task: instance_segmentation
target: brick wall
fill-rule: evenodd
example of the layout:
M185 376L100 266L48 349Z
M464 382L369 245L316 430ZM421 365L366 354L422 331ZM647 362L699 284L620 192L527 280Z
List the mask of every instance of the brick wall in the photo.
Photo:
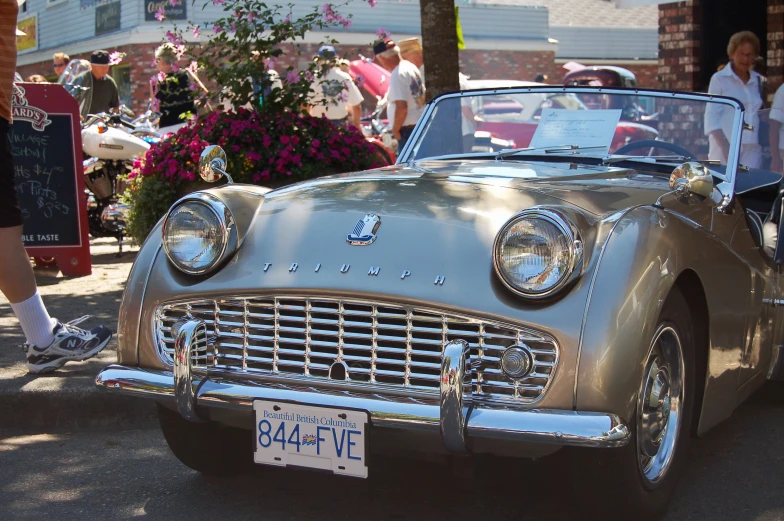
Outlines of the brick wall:
M460 55L460 71L474 79L505 79L523 81L533 81L538 74L544 74L548 76L548 83L559 83L563 77L563 70L560 65L555 64L555 56L553 51L521 51L461 50Z
M638 87L643 88L654 88L652 89L661 88L660 83L658 78L659 70L658 64L651 64L649 65L623 65L622 67L627 69L634 73L637 80Z
M557 84L562 81L565 71L560 64L556 64L554 51L507 51L485 50L461 50L460 55L460 71L475 79L508 79L526 81L533 81L537 74L541 73L548 76L548 83ZM149 79L158 72L154 64L154 52L158 44L150 43L124 46L105 50L111 52L118 51L127 53L122 64L130 67L132 110L138 114L144 112L148 108L149 88ZM658 86L658 65L623 65L636 74L639 87L650 88ZM290 65L309 60L317 53L318 45L302 43L299 47L302 53L298 59L289 48L276 67L280 72ZM340 55L354 60L361 54L367 57L372 57L372 48L359 46L345 45L335 47ZM44 62L21 66L17 69L23 77L44 72L51 72L51 59ZM71 59L80 58L89 59L89 53L77 55L71 55Z
M690 0L659 5L659 71L660 89L694 91L699 82L700 70L700 43L701 37L700 2L706 0Z

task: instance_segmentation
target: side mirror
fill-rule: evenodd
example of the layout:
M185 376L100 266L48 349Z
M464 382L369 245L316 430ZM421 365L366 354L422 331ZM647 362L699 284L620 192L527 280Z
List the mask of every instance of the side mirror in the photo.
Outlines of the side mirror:
M222 177L226 177L229 184L234 183L230 176L226 171L227 163L227 158L226 154L222 148L216 145L210 145L204 149L201 155L198 168L200 177L205 181L211 183L218 181Z
M703 199L709 199L717 205L722 204L723 196L714 184L713 177L707 167L703 164L699 162L686 162L674 169L670 177L669 184L670 188L682 199L688 199L694 196L698 196Z

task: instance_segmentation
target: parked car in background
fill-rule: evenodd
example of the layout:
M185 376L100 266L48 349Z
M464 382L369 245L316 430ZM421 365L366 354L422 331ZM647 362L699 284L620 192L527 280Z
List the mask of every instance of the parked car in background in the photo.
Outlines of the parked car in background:
M582 67L578 64L574 64L563 78L563 84L573 86L618 87L634 89L638 87L636 76L630 70L615 66L594 66ZM654 105L654 100L646 98L642 100L637 96L629 96L622 100L598 94L583 98L583 102L591 108L622 109L621 120L641 123L656 128L657 124L657 116ZM620 103L624 106L612 106L612 103Z
M625 100L620 100L594 89L578 94L565 92L529 93L522 94L504 90L510 87L535 87L545 85L540 83L510 80L469 80L468 84L473 89L492 89L496 91L493 95L475 98L474 113L482 120L476 124L478 130L488 132L493 136L500 139L513 140L517 146L528 146L537 128L542 110L548 108L575 110L602 109L612 109L619 108L605 104L594 104L589 107L584 101L607 98L612 103L622 103L631 102L632 95L624 96ZM648 125L624 120L622 111L620 120L617 125L611 148L614 151L630 142L645 140L655 140L659 134L656 129Z
M230 184L190 194L177 202L140 249L123 295L118 326L118 362L99 373L98 386L155 400L164 437L179 461L206 474L230 474L255 463L274 473L289 465L363 478L373 471L368 452L424 451L475 457L540 458L564 450L563 481L552 484L565 494L569 482L585 516L605 519L610 511L624 519L656 519L663 514L683 471L692 437L715 427L768 378L781 378L784 313L779 267L784 254L763 241L761 227L776 222L779 174L738 168L743 107L737 100L700 94L641 91L636 94L653 97L670 120L690 123L663 128L656 146L667 154L652 157L648 140L634 140L616 148L620 110L587 108L579 99L596 91L585 87L524 86L446 94L431 101L394 167L316 179L277 189ZM464 105L508 108L494 115L531 130L518 149L495 152L463 150L459 120ZM702 120L716 110L731 119L728 164L707 161ZM226 177L227 154L213 145L205 150L198 171L207 182ZM605 87L603 94L624 99L631 91Z

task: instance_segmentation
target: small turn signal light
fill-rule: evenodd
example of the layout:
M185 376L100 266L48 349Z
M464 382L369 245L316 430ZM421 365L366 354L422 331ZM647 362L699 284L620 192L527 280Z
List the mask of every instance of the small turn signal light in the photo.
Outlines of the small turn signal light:
M515 345L506 349L501 356L500 363L502 371L510 378L515 380L523 378L529 374L533 367L533 357L528 347L524 345Z

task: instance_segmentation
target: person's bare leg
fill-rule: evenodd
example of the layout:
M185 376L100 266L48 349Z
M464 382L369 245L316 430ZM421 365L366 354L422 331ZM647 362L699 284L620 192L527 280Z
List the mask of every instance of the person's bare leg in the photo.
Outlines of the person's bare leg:
M29 257L24 248L22 240L22 226L6 228L0 228L0 290L12 304L22 302L33 296L37 290L35 278Z

